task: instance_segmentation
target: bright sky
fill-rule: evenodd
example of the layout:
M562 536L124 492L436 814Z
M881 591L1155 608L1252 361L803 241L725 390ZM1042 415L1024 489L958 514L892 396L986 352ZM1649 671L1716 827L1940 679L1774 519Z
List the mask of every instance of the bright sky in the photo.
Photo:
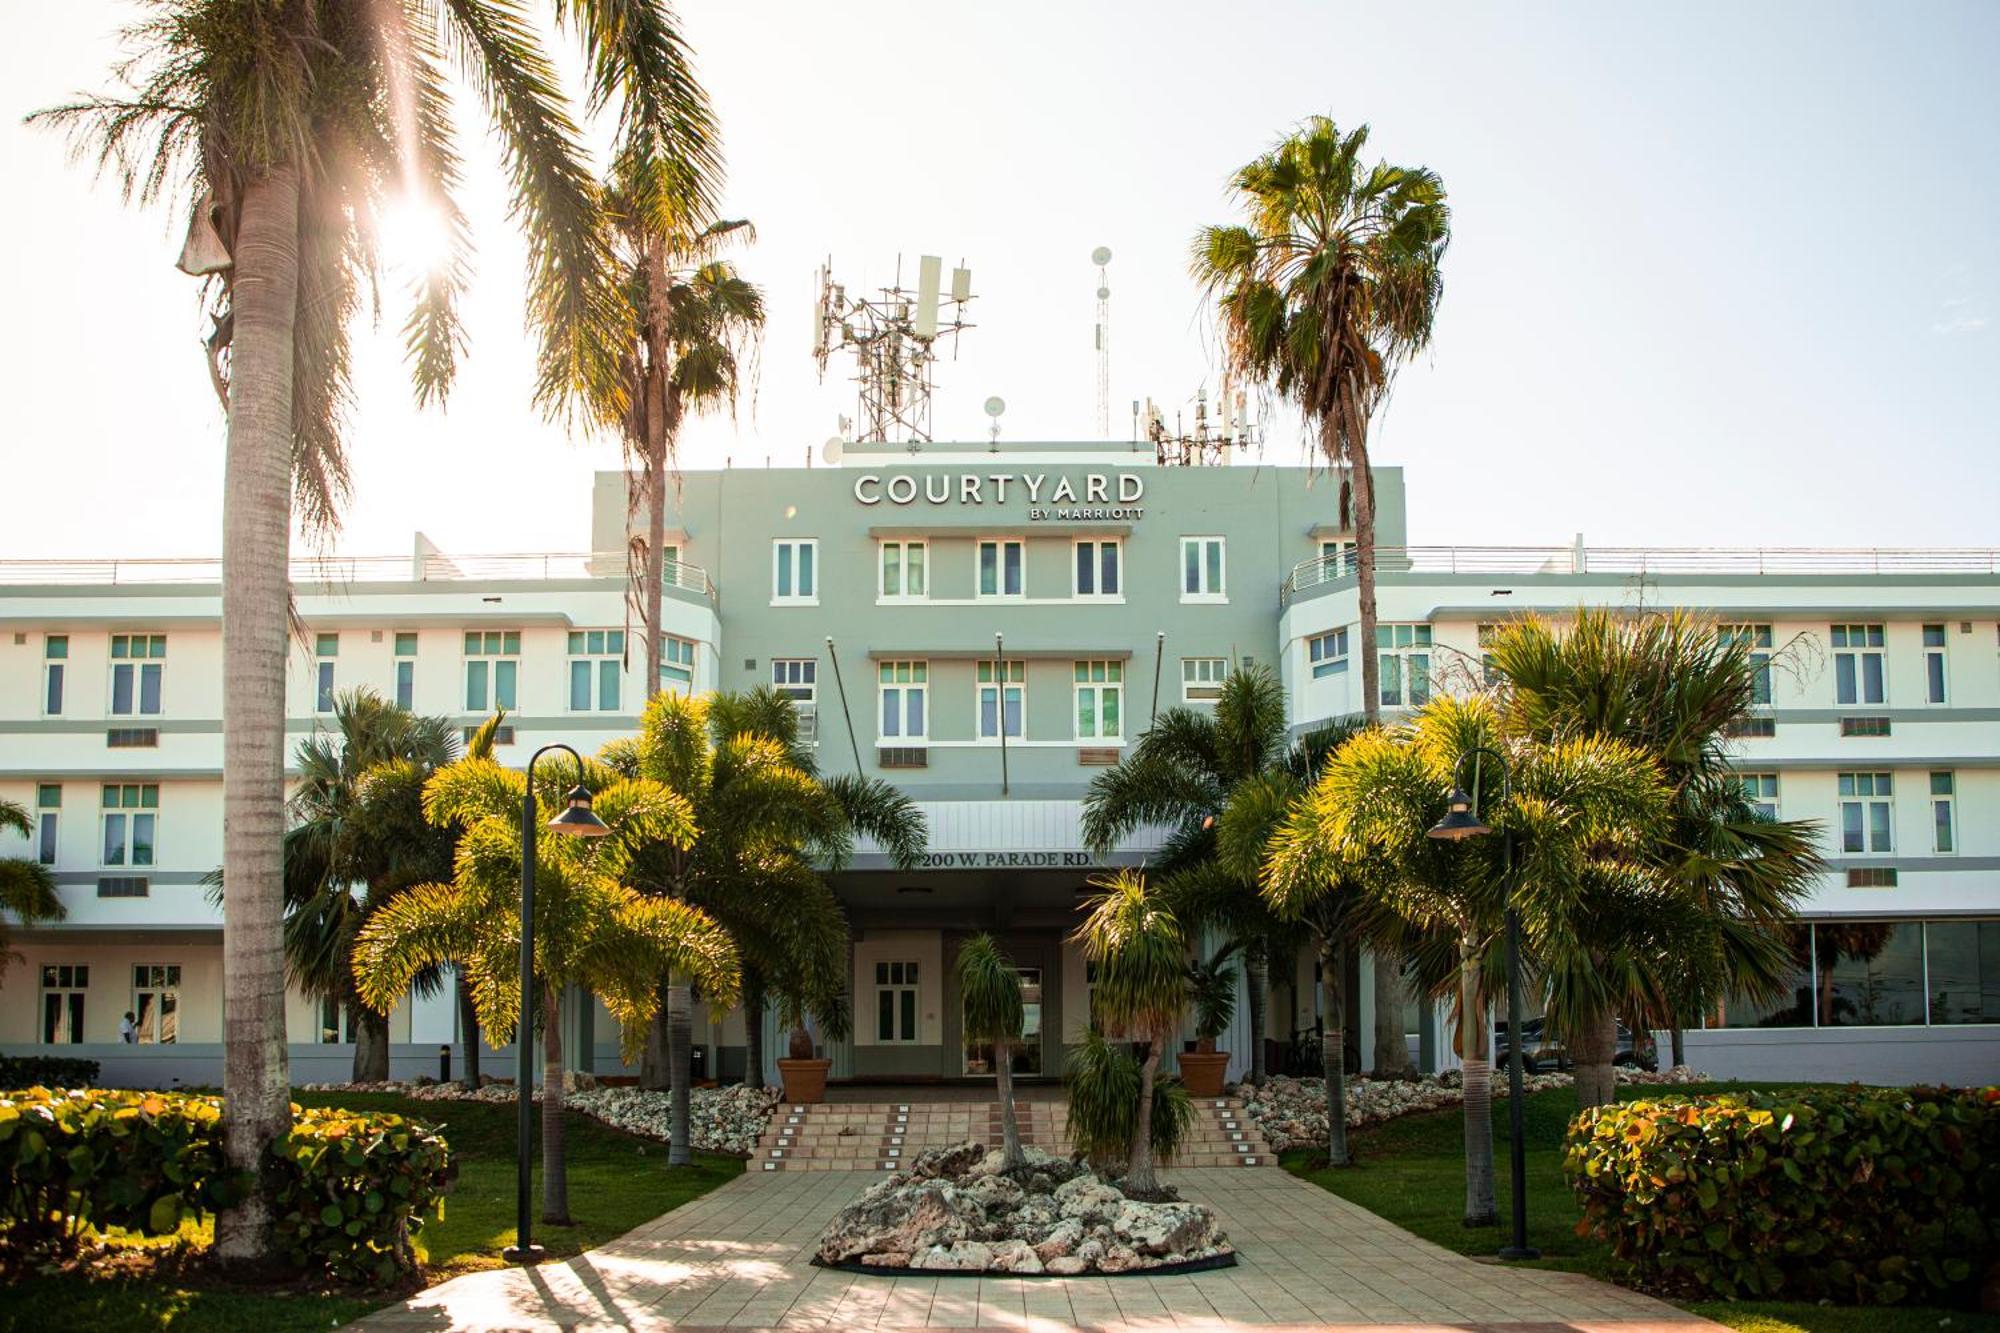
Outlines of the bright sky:
M727 135L728 210L759 229L741 265L766 288L772 312L754 408L687 430L684 466L800 464L854 407L844 375L819 383L808 355L813 269L829 254L850 291L878 283L926 250L973 268L978 326L939 369L938 437L984 438L983 399L1004 395L1008 439L1084 439L1094 422L1093 246L1113 248L1113 437L1127 439L1133 398L1185 404L1215 373L1207 327L1184 262L1194 228L1231 217L1225 177L1303 115L1372 122L1379 154L1442 172L1456 217L1433 353L1404 373L1377 434L1376 461L1408 468L1413 540L1424 543L1726 545L1997 545L2000 531L2000 4L1710 3L1641 7L1290 3L953 4L682 1L686 27ZM200 358L196 283L172 270L184 220L129 210L19 116L79 89L105 88L126 3L43 4L0 54L7 192L5 489L0 489L0 557L207 554L219 549L223 428ZM400 554L419 528L453 551L579 550L587 543L589 474L618 455L535 419L519 302L521 259L477 108L466 106L479 279L464 312L473 347L446 412L416 412L401 372L396 306L364 341L352 438L358 489L340 549ZM1297 424L1274 421L1266 458L1300 459Z

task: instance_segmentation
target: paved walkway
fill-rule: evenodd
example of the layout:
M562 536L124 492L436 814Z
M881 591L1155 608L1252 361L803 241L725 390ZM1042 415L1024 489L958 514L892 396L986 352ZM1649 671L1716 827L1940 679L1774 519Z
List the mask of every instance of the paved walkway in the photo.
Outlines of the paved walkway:
M751 1173L584 1256L532 1270L498 1270L461 1277L350 1327L382 1333L393 1330L806 1328L849 1329L982 1328L1052 1333L1065 1329L1199 1329L1360 1325L1504 1327L1509 1331L1610 1328L1626 1333L1670 1325L1676 1333L1718 1328L1662 1302L1578 1275L1481 1263L1450 1253L1285 1172L1218 1169L1171 1172L1185 1197L1214 1205L1240 1255L1235 1268L1174 1277L986 1278L858 1275L812 1268L808 1262L817 1235L837 1209L878 1177L857 1173Z

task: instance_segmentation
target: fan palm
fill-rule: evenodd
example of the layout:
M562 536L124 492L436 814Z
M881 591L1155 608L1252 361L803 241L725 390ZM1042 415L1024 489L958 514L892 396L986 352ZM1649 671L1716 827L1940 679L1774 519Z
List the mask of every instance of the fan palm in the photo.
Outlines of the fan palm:
M1617 1021L1622 1014L1638 1026L1681 1026L1688 1017L1715 1009L1730 993L1761 1002L1783 993L1790 974L1787 927L1824 864L1816 850L1820 832L1817 822L1761 820L1734 776L1729 733L1751 710L1758 668L1746 642L1685 611L1617 617L1600 610L1580 610L1564 629L1534 618L1502 629L1489 646L1494 672L1504 686L1504 729L1539 745L1600 736L1626 742L1653 754L1672 793L1670 815L1645 848L1645 863L1673 888L1647 900L1645 912L1618 901L1579 919L1580 931L1549 964L1550 1015L1561 1022L1576 1065L1579 1103L1585 1107L1612 1100Z
M954 966L963 1007L965 1040L990 1045L1001 1114L1003 1142L1002 1171L1014 1171L1027 1163L1020 1138L1012 1077L1013 1050L1022 1038L1024 1016L1022 983L1018 969L990 934L982 932L963 943Z
M354 949L354 975L362 1002L384 1013L424 969L452 962L469 975L483 1028L526 1042L539 1020L543 1043L543 1220L560 1225L569 1222L563 1135L563 1055L559 1017L561 996L568 986L589 988L621 1023L627 1051L638 1045L657 1005L657 978L668 970L692 978L717 1005L733 1004L739 984L738 952L726 931L707 914L685 903L645 895L627 885L637 852L660 841L691 846L697 830L689 803L654 780L621 777L602 765L587 765L583 784L594 791L593 809L609 832L594 838L544 836L537 840L534 940L539 1005L519 990L521 842L525 776L485 758L465 758L437 772L424 789L425 814L436 827L462 826L452 882L415 885L364 922ZM563 808L569 776L556 772L535 791L536 818L545 821Z
M11 913L15 922L26 925L62 920L66 915L66 909L59 896L53 876L47 867L31 857L0 857L0 979L4 979L6 968L19 957L12 949L7 914ZM0 797L0 831L12 831L32 839L35 827L29 811L19 803Z
M456 65L494 127L527 251L527 312L540 344L534 399L545 411L578 401L616 401L616 361L606 355L621 305L589 166L552 65L517 0L394 0L363 6L339 0L150 0L147 16L128 30L119 95L85 97L31 118L65 131L75 152L114 174L128 200L188 209L191 225L179 266L203 279L212 322L207 369L227 414L222 555L224 864L234 897L224 926L226 1158L249 1172L290 1123L283 980L284 711L290 535L295 508L309 534L331 534L348 492L343 426L352 397L350 326L378 290L377 222L393 193L434 218L448 254L414 281L403 340L418 401L443 400L465 340L457 305L468 278L469 231L454 198L461 177L449 74ZM692 122L668 78L686 62L671 14L658 0L557 0L556 19L582 33L591 60L591 107L618 102L626 153L651 153L686 136ZM255 1262L273 1253L268 1191L260 1187L218 1219L218 1252L225 1262Z

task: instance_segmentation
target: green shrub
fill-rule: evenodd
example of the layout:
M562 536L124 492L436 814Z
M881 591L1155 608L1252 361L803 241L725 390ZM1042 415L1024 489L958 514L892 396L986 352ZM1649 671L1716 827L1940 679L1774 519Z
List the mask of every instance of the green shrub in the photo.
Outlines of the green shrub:
M1883 1304L1934 1301L1965 1287L2000 1250L2000 1088L1970 1091L1852 1087L1624 1103L1584 1112L1571 1124L1564 1170L1584 1209L1578 1232L1608 1242L1617 1262L1641 1279L1679 1293Z
M270 1163L278 1178L278 1234L297 1265L323 1269L343 1281L388 1282L415 1265L408 1238L430 1217L442 1216L443 1196L454 1173L445 1139L431 1126L393 1114L359 1114L328 1108L294 1111L298 1120L287 1142L273 1147Z
M37 1055L27 1056L0 1056L0 1089L40 1087L57 1088L86 1087L96 1084L101 1067L97 1061L66 1057Z
M1110 1042L1093 1028L1069 1058L1066 1079L1068 1098L1067 1126L1071 1142L1095 1166L1115 1169L1126 1161L1136 1122L1142 1075L1140 1063L1127 1044ZM1159 1078L1155 1080L1150 1136L1154 1152L1162 1162L1171 1162L1192 1123L1195 1110L1183 1084L1177 1079Z

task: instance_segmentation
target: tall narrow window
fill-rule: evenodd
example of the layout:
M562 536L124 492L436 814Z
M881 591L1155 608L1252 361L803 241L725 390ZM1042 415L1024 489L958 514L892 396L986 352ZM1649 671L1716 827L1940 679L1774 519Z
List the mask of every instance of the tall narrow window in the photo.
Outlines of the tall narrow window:
M568 705L571 712L616 711L620 708L625 637L623 630L571 630L567 636L569 659Z
M1221 697L1222 687L1227 674L1227 658L1182 658L1183 701L1190 704L1212 704Z
M1224 538L1217 535L1181 538L1181 601L1220 601L1226 599L1226 559Z
M181 969L178 965L133 965L133 991L131 1008L137 1029L136 1040L139 1044L175 1044L178 1038L178 1016Z
M1115 660L1086 660L1074 662L1076 739L1080 741L1097 740L1114 740L1122 738L1122 662Z
M661 689L675 692L685 696L692 693L695 676L696 658L696 643L692 640L673 635L663 635L661 643Z
M418 633L412 631L396 632L394 639L394 690L396 706L405 710L414 710L414 674L418 641Z
M1019 539L981 540L977 547L977 595L983 598L1020 597L1024 595L1024 563L1023 544Z
M42 707L46 716L60 716L64 707L68 645L68 635L46 635L44 642L44 655Z
M1839 773L1837 779L1842 835L1842 851L1848 853L1885 853L1893 851L1892 775L1888 772Z
M1935 853L1949 854L1956 852L1955 821L1955 777L1952 771L1934 771L1929 774L1929 788Z
M799 738L805 741L816 741L817 661L813 658L797 659L775 658L771 660L772 685L777 693L791 700L798 720Z
M519 670L520 634L516 631L467 631L464 636L465 672L465 709L469 712L486 712L496 709L514 710L517 705L517 690Z
M89 965L43 965L42 970L42 1043L47 1044L82 1044L85 1040L85 1001L89 986Z
M1927 624L1922 626L1922 634L1926 704L1941 705L1948 702L1948 684L1946 628L1943 624Z
M876 1038L878 1043L913 1043L918 1040L919 966L917 961L878 961L875 966L876 1013Z
M878 594L885 599L919 599L928 596L927 561L927 543L919 540L896 540L881 542Z
M1323 678L1345 673L1349 668L1349 628L1343 627L1309 637L1306 642L1310 671L1313 678Z
M1753 812L1760 818L1769 821L1775 821L1779 816L1779 779L1777 773L1767 772L1740 773L1736 779Z
M111 637L112 681L111 712L115 715L158 715L161 711L163 676L167 640L164 634L118 634Z
M329 632L317 633L315 640L315 712L330 713L334 710L336 662L339 644L339 634Z
M927 737L928 662L919 660L885 661L879 663L878 684L880 735L884 741L924 741Z
M999 662L982 659L977 666L977 697L978 737L983 740L998 739L1003 734L1011 740L1024 737L1025 662L1018 660Z
M1356 572L1355 559L1356 543L1350 539L1337 540L1322 540L1319 544L1319 555L1322 571L1322 580L1329 580Z
M52 866L58 863L60 812L63 787L59 784L37 784L36 860L41 865Z
M1884 627L1880 624L1843 624L1830 627L1834 659L1837 703L1843 705L1882 704L1886 697L1884 662Z
M1075 543L1073 595L1080 598L1114 598L1122 595L1122 543L1115 539L1079 541Z
M1772 703L1771 658L1774 640L1772 626L1768 624L1726 624L1718 627L1718 638L1725 645L1742 644L1749 649L1749 660L1752 671L1752 689L1751 704L1758 706L1768 706Z
M1427 624L1380 624L1376 629L1379 670L1380 706L1418 708L1428 702L1431 690L1430 663L1432 640L1431 626Z
M102 789L102 865L107 866L150 866L154 864L159 800L157 784L105 784Z
M777 540L773 544L773 601L786 603L811 603L817 601L816 539Z

